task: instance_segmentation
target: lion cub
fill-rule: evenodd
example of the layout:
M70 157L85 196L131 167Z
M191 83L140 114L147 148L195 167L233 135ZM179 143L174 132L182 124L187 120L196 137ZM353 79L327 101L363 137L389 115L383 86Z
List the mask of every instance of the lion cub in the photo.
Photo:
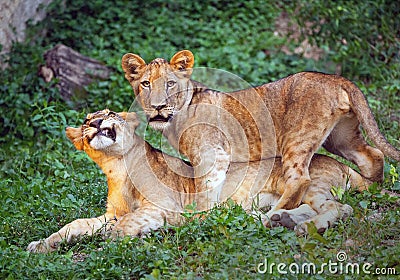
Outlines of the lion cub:
M105 214L96 218L78 219L66 225L57 232L42 240L30 243L26 250L33 252L48 252L56 250L62 240L69 242L80 236L93 234L100 230L109 231L116 235L129 235L133 236L145 233L163 226L165 222L172 225L178 225L184 222L180 214L185 211L185 207L195 201L196 193L192 169L179 159L166 155L152 147L134 133L139 121L135 113L116 113L106 109L95 113L89 114L81 127L77 128L67 127L66 132L67 136L78 150L83 150L98 164L107 177L108 188L107 207ZM370 183L350 168L326 156L315 155L310 165L311 185L303 198L304 205L291 210L279 210L272 213L269 218L263 215L264 223L271 226L281 225L296 230L300 233L307 233L307 224L313 222L319 231L323 231L338 220L346 217L352 213L352 207L336 202L330 192L332 185L347 189L351 184L362 189ZM227 181L225 187L235 189L232 199L243 206L246 211L252 211L256 201L259 208L271 206L277 203L284 190L278 188L283 173L280 159L271 159L268 164L274 165L268 181L261 187L255 186L259 162L247 164L241 163L233 163L231 169L233 181ZM244 177L236 176L242 170L246 170Z
M158 57L147 64L139 55L130 53L123 55L121 63L126 77L133 89L136 101L140 104L151 127L163 132L172 146L186 156L195 168L196 186L199 190L212 190L208 200L198 202L199 209L206 209L216 203L231 174L225 174L232 162L257 161L279 156L283 166L283 179L280 183L285 190L274 209L292 209L300 205L303 196L310 184L311 177L309 167L312 157L322 145L330 152L340 156L356 164L362 175L371 180L378 182L383 180L384 154L400 162L400 151L390 145L380 131L365 97L359 88L349 80L339 76L313 72L301 72L273 82L232 92L219 92L193 79L198 72L193 68L195 59L193 53L188 50L182 50L173 55L170 61ZM360 130L360 124L376 147L369 146ZM230 84L221 77L217 85ZM259 174L264 170L266 181L270 170L262 169ZM207 160L214 155L214 161Z

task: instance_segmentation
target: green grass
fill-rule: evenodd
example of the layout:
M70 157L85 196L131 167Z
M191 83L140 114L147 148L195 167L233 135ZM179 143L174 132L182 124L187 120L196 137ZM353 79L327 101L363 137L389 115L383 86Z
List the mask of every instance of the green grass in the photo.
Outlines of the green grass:
M306 59L299 55L286 55L281 50L283 44L294 50L296 44L286 38L274 37L275 20L283 7L264 1L248 1L242 4L224 1L206 1L202 4L182 1L148 1L144 4L134 1L89 1L78 0L65 4L55 0L50 7L49 17L37 26L30 27L30 43L15 44L8 60L10 67L0 75L0 164L0 218L0 279L11 279L263 279L272 275L260 274L256 269L262 262L292 264L315 263L319 268L323 263L335 262L337 253L344 251L348 257L347 262L363 264L371 263L373 268L394 268L400 274L400 225L399 200L379 193L382 188L400 193L400 164L389 160L385 166L385 182L361 194L353 192L345 193L342 200L352 206L356 212L351 218L321 235L314 232L305 237L298 237L291 231L282 228L266 229L253 217L248 215L239 207L230 203L212 210L203 221L191 219L182 227L166 227L143 238L126 238L115 243L97 236L83 239L72 245L63 244L57 252L45 255L28 254L25 249L30 242L47 236L75 218L96 216L103 213L106 199L106 178L84 153L77 152L65 137L64 127L78 125L86 113L108 107L113 110L128 110L133 100L131 89L121 70L120 59L125 52L138 53L148 61L156 57L170 58L179 49L190 49L196 56L196 66L224 69L238 75L251 84L261 84L302 70L332 71L332 65L342 64L343 75L357 83L366 94L382 132L394 146L400 148L400 80L399 57L391 55L400 49L391 32L400 24L393 7L384 1L365 1L356 8L347 0L335 6L325 6L322 1L299 1L300 14L290 5L285 6L289 16L303 22L322 18L337 19L325 22L324 31L314 37L327 52L321 61ZM109 80L92 84L87 90L89 94L82 108L75 110L60 99L55 83L47 84L37 77L37 66L44 63L42 53L59 43L63 43L84 54L102 61L115 70ZM330 274L326 269L325 274L312 276L317 279L369 279L377 275ZM310 275L280 274L274 268L272 278L308 279ZM350 43L345 46L337 43L340 37L347 38ZM366 52L365 45L373 47ZM379 38L375 32L379 25Z

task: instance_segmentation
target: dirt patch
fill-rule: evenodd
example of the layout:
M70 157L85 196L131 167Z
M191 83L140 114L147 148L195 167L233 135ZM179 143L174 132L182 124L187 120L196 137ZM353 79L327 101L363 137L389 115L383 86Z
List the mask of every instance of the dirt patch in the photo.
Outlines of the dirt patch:
M297 54L309 59L313 59L317 61L321 59L325 54L324 50L315 45L311 44L307 38L303 38L303 34L311 35L314 23L310 22L305 22L305 28L301 28L297 23L292 20L286 12L281 12L280 16L276 19L275 24L275 35L281 37L287 38L291 41L298 45L293 51L286 46L283 46L281 50L288 55Z

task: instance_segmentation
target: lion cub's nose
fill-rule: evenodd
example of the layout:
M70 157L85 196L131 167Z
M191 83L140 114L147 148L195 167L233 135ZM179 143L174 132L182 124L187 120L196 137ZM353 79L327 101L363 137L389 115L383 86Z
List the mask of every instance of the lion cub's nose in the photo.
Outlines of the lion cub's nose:
M99 128L100 128L100 126L103 120L102 119L98 119L93 121L89 124L90 127Z
M159 111L166 107L166 104L162 104L154 105L155 104L151 105L152 108L158 111Z

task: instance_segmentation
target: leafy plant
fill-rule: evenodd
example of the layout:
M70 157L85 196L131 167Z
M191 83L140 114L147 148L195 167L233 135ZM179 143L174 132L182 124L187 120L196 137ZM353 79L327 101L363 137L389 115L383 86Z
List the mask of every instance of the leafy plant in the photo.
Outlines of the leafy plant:
M295 18L298 24L303 27L304 35L319 45L328 45L330 49L335 50L331 54L334 61L341 64L343 74L347 76L356 77L375 81L380 79L386 82L391 79L399 79L398 68L400 42L395 34L400 28L400 21L397 16L400 10L399 4L392 1L381 0L364 2L356 1L337 1L328 3L324 1L303 1L297 2L287 1L285 7L289 7L290 11L296 14Z

